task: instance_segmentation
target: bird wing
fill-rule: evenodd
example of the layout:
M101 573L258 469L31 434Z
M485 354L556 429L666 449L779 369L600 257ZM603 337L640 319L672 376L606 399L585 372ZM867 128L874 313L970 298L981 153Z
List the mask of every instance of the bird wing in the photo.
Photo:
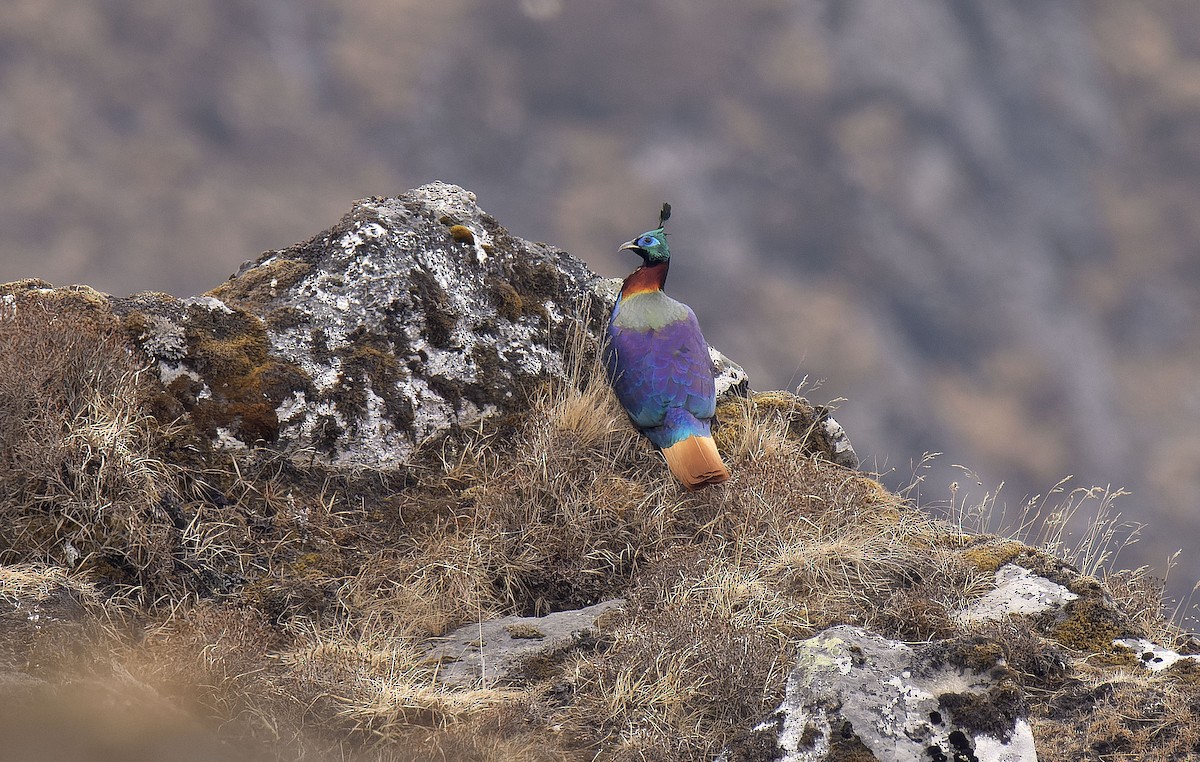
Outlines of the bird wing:
M712 418L715 412L715 387L710 356L694 313L686 307L686 315L656 328L640 328L610 323L610 338L606 359L615 392L633 421L640 428L650 428L664 425L669 408L683 408L701 420Z

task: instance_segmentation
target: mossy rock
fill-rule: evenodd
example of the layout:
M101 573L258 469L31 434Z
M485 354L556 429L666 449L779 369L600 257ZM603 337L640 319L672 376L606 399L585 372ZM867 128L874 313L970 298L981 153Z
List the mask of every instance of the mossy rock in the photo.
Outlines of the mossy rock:
M194 371L209 389L210 396L192 395L190 388L185 398L177 397L196 427L212 438L219 429L226 429L247 445L275 441L279 431L278 406L296 392L312 394L312 381L299 366L271 355L264 323L259 318L239 308L224 309L193 305L184 324L188 350L185 366ZM168 390L182 391L173 384Z
M269 303L281 292L287 289L305 277L313 269L311 263L280 257L273 261L248 270L209 291L208 295L219 299L228 304L235 304L246 307L253 306L261 306Z
M805 451L834 463L838 462L839 456L835 443L830 439L825 423L830 419L830 412L826 407L813 405L807 400L787 391L752 392L749 397L725 396L718 403L715 416L717 423L713 435L719 450L730 453L745 434L747 426L775 422L782 425L788 437L802 443Z
M1006 564L1011 562L1020 555L1031 549L1022 542L991 537L971 537L970 541L978 543L962 549L960 556L968 565L986 573L993 573Z
M1100 594L1094 591L1066 604L1061 620L1052 625L1049 632L1057 642L1074 650L1094 654L1114 654L1119 651L1113 642L1118 638L1134 636L1123 616Z

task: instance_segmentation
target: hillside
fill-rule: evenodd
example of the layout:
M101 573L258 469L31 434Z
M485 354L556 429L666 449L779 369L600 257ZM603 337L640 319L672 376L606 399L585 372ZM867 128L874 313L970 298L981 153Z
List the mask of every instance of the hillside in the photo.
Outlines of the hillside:
M922 493L946 511L953 482L975 502L1001 485L1011 513L1067 476L1128 489L1123 515L1149 525L1125 560L1164 576L1169 556L1200 530L1192 496L1200 490L1197 377L1196 173L1200 8L1179 0L1019 3L854 0L691 5L672 0L445 2L194 0L115 0L85 8L62 0L13 0L0 9L0 173L0 280L35 277L123 294L149 289L186 297L221 281L252 253L288 245L342 212L345 199L392 193L438 177L470 187L515 233L554 241L606 276L621 271L611 251L664 198L676 203L678 253L695 263L672 277L686 302L722 307L707 331L766 387L791 389L805 377L854 402L841 413L862 455L893 489L905 485L924 452L954 453L928 463ZM1184 553L1168 581L1182 599L1200 575L1200 561Z
M723 358L717 442L733 473L729 484L689 494L668 478L660 457L629 426L596 365L596 336L612 287L562 250L514 237L461 189L436 182L397 197L360 200L336 225L291 248L268 252L204 295L180 299L156 292L124 297L27 280L0 286L0 743L12 760L290 759L699 760L1035 759L1180 759L1200 749L1200 685L1199 644L1163 617L1161 590L1144 572L1111 568L1112 539L1101 522L1083 544L1064 543L1064 517L1110 504L1115 494L1097 489L1049 496L1046 511L1057 516L1040 535L1001 538L971 530L988 524L988 504L943 521L862 470L830 411L787 392L752 392L737 365Z

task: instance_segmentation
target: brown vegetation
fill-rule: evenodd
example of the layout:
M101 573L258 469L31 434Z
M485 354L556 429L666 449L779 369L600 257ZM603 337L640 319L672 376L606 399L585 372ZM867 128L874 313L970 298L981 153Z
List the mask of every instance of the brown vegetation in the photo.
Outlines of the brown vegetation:
M231 739L248 754L284 757L306 751L336 759L698 759L757 746L749 731L781 700L795 642L833 624L850 623L913 642L976 631L989 664L1003 657L1025 692L1044 759L1082 759L1154 741L1173 753L1193 743L1194 729L1172 729L1200 696L1194 674L1182 669L1131 677L1105 641L1128 628L1168 640L1156 588L1139 572L1077 584L1076 615L1054 624L1021 619L967 628L954 617L964 603L988 590L999 562L1017 558L1043 574L1065 574L1063 564L1026 546L962 535L862 474L832 465L814 453L793 414L805 403L776 395L724 405L718 439L733 476L728 484L689 494L668 477L661 459L628 425L589 352L576 352L573 382L543 389L522 421L456 433L428 445L394 474L338 475L301 469L264 449L235 461L209 452L202 471L190 444L148 413L146 374L117 338L115 322L81 292L77 312L51 314L10 298L0 304L1 521L0 600L26 606L59 596L76 604L52 610L36 631L0 616L6 634L25 633L0 664L3 704L36 698L47 727L75 723L84 710L54 687L70 681L76 694L143 708L135 719L107 717L135 760L147 739L144 718L158 715L180 749L195 737ZM424 654L436 635L501 614L539 615L618 596L628 599L624 611L601 620L599 635L562 661L538 664L502 685L446 688ZM0 724L4 738L27 738L35 724ZM1071 667L1069 660L1092 653L1109 657ZM16 673L36 681L34 687L13 688Z

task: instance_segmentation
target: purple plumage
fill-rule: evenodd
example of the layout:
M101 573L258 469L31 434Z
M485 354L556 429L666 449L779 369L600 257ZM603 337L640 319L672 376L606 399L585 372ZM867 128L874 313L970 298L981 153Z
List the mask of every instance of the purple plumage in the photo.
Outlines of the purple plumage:
M690 309L660 292L624 296L615 307L609 326L609 342L606 362L616 395L637 427L658 447L667 448L692 435L709 436L711 419L715 412L715 389L710 357L696 318ZM654 297L671 304L638 304ZM663 312L680 314L676 319L662 320ZM625 313L634 313L630 320Z
M669 263L665 260L654 262L648 261L626 279L609 321L605 360L612 387L636 427L662 451L672 472L690 489L727 480L729 476L710 435L711 420L715 413L715 385L710 355L693 310L662 292ZM642 248L634 244L657 239L648 234L622 248Z

